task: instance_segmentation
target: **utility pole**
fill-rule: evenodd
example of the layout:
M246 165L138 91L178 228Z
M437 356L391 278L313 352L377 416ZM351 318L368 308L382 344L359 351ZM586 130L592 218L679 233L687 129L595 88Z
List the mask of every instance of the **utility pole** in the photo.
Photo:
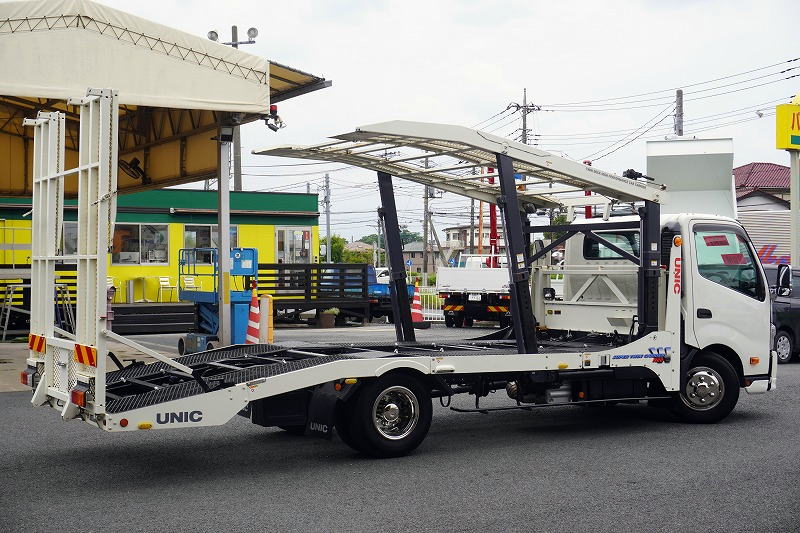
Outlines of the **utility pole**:
M527 126L527 115L532 112L541 110L540 106L533 104L528 104L527 99L527 91L525 87L523 90L523 100L522 104L514 102L510 103L507 107L507 109L514 109L516 111L521 113L522 123L522 132L520 140L524 144L528 144L528 138L529 130Z
M428 265L428 247L429 235L428 231L429 225L428 221L429 215L429 185L424 185L424 202L423 225L423 249L422 253L423 273L423 285L427 285ZM429 168L429 162L428 158L425 158L424 163L426 169Z
M233 134L233 171L234 176L233 185L233 191L242 191L241 154L241 145L240 128L238 124L235 124ZM231 28L231 42L221 43L237 49L240 44L254 44L259 31L253 27L247 30L248 41L239 41L238 36L238 27L234 24ZM208 39L216 42L219 38L218 32L212 30L207 33ZM207 179L205 189L211 188Z
M475 253L475 200L471 198L470 213L470 224L469 251L470 255Z
M311 187L310 182L307 182L306 185L306 194L310 194Z
M376 240L377 254L377 259L376 266L379 267L381 266L381 221L380 216L378 216L377 224L376 229L377 227L377 236Z
M326 262L331 264L331 235L330 216L331 198L329 174L326 173L324 178L325 180L325 193L323 201L325 207L326 225L326 236L327 240L326 253Z
M676 94L676 101L675 118L674 131L677 136L683 136L684 128L683 129L684 121L683 91L682 89L677 89Z

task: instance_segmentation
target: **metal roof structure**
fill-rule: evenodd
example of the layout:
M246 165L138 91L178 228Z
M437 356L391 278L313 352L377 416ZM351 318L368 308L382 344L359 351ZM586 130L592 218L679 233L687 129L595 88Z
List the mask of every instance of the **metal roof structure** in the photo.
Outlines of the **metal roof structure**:
M562 205L562 201L584 191L593 191L610 199L626 202L645 200L662 203L668 198L664 185L626 178L508 139L462 126L406 121L391 121L361 127L352 132L334 136L332 141L312 146L286 146L253 151L254 154L336 162L388 173L393 176L494 204L500 194L499 185L488 181L498 176L494 169L498 152L513 158L515 171L524 182L518 193L521 206L554 207Z

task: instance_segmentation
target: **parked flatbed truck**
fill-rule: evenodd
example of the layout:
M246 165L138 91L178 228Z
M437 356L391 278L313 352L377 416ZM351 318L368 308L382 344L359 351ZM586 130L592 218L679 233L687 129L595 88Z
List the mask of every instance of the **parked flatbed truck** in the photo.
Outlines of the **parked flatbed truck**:
M447 327L472 327L475 320L498 322L501 328L508 327L511 323L509 302L510 298L507 261L505 256L486 254L461 254L455 266L437 268L437 295L443 300L442 309Z
M393 293L406 295L406 283L391 175L497 203L504 216L513 325L496 339L416 342L407 298L393 298L397 342L366 344L237 345L171 359L107 331L100 292L104 293L107 244L103 237L80 242L78 326L74 340L53 328L50 258L58 255L58 241L43 229L59 222L51 211L58 189L46 186L64 172L35 173L33 265L35 288L28 367L21 377L33 390L32 404L58 408L63 419L80 419L109 433L219 425L240 414L259 424L330 437L335 432L355 450L379 457L401 456L415 449L425 438L432 420L432 398L467 394L475 396L475 408L455 410L473 412L626 401L664 401L687 422L715 422L727 416L737 403L740 387L752 393L775 389L777 365L771 347L770 302L763 271L744 232L734 220L690 214L660 223L658 202L666 198L664 187L615 176L500 137L455 126L393 121L361 128L323 145L307 148L277 148L262 153L348 163L377 171ZM530 266L551 248L529 253L528 236L543 229L529 227L521 213L531 206L550 206L557 203L556 191L579 191L587 188L624 202L641 202L639 229L641 257L629 254L586 225L547 228L579 234L620 253L635 265L639 288L635 321L627 336L598 335L574 343L554 343L538 339L535 312L545 291L530 287ZM115 187L113 153L93 152L83 144L116 146L115 130L88 128L81 138L81 160L99 169L97 173L79 173L82 184L99 176L101 187L80 187L79 206L99 224L99 236L114 206L105 186ZM108 338L124 342L159 359L156 363L106 370ZM449 172L471 166L498 168L499 185L475 182ZM59 116L51 112L34 121L36 145L46 159L55 146L41 143ZM485 408L478 402L491 391L504 389L510 398L508 407ZM394 160L383 156L386 147L417 150ZM106 118L116 109L106 101L92 112ZM525 191L515 190L515 172L529 177ZM608 310L594 301L572 305L583 314L592 306ZM440 158L432 169L419 163L425 158ZM739 280L738 284L720 283L720 278ZM87 97L82 107L97 103Z

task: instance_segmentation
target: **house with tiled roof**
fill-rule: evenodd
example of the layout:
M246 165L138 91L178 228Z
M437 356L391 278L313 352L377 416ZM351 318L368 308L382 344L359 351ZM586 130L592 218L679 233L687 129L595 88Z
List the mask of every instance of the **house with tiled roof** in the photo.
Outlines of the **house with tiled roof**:
M736 190L737 206L739 211L758 211L789 210L789 194L790 172L789 167L773 163L753 162L733 169Z

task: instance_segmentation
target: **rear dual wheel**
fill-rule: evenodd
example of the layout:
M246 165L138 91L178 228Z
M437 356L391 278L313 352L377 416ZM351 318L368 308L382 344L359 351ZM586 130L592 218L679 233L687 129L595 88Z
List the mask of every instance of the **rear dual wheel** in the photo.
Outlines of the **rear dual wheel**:
M342 405L337 415L336 428L341 439L350 447L368 455L384 458L406 455L418 447L428 433L432 418L432 404L429 391L418 378L404 374L389 374L363 384L354 397Z

